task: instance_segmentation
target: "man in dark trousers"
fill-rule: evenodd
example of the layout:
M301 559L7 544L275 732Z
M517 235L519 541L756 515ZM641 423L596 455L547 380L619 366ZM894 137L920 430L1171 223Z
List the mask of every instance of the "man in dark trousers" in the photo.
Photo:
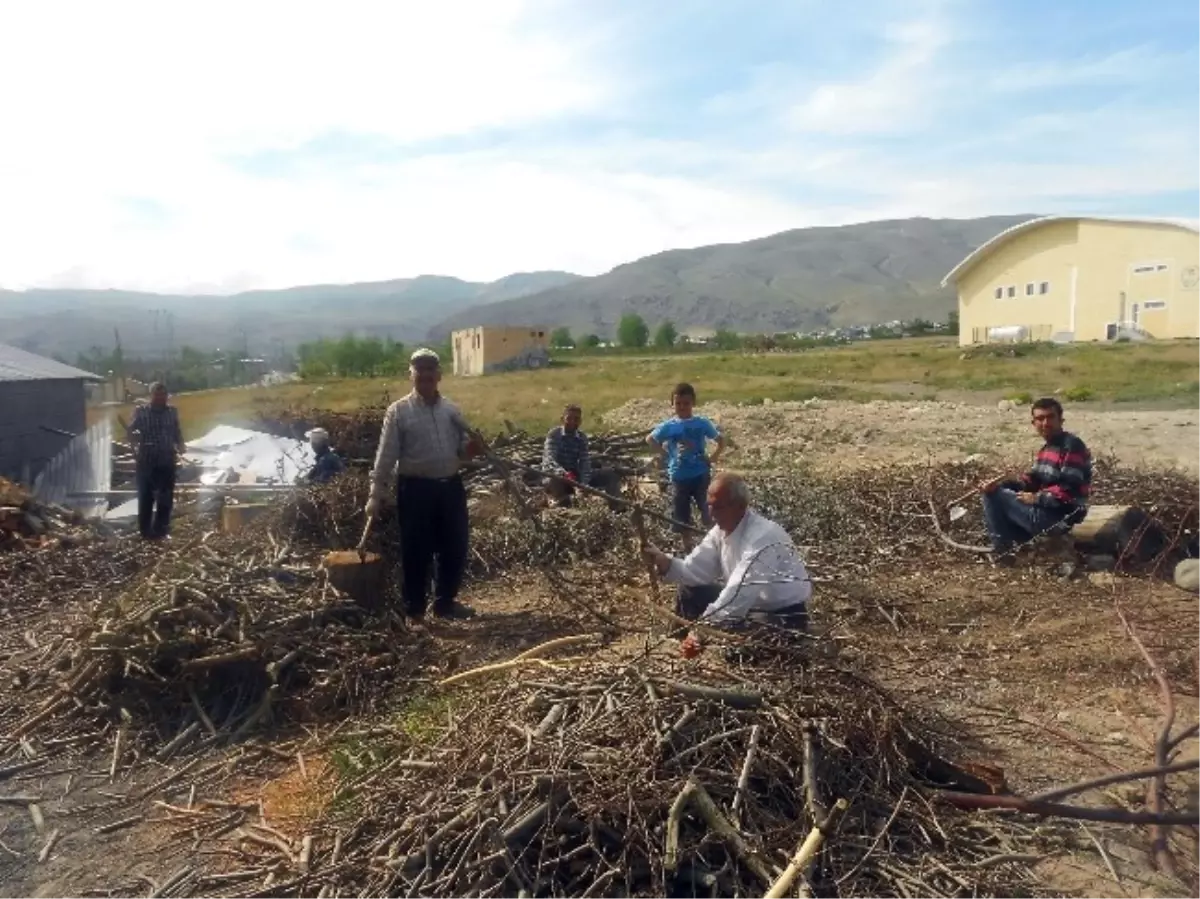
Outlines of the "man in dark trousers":
M148 539L162 539L169 536L176 472L176 456L186 451L177 409L168 404L168 393L164 384L157 382L151 386L150 402L136 408L129 433L136 460L136 480L138 496L138 520L141 537Z
M1013 548L1065 521L1074 526L1086 516L1092 477L1092 460L1089 450L1079 437L1063 429L1063 408L1055 398L1042 398L1033 403L1031 411L1032 425L1044 442L1031 469L1015 479L995 481L982 485L984 514L993 549L993 559L1002 564L1009 564Z
M406 615L417 620L425 615L430 574L436 557L434 615L440 618L464 619L473 617L474 610L457 600L467 560L469 528L466 491L459 471L461 463L483 451L470 438L470 429L458 407L440 395L438 386L441 379L440 360L434 351L422 348L410 357L411 393L390 406L385 414L372 476L372 490L366 508L367 516L377 516L394 472L397 478L396 498L401 532L403 578L402 591Z

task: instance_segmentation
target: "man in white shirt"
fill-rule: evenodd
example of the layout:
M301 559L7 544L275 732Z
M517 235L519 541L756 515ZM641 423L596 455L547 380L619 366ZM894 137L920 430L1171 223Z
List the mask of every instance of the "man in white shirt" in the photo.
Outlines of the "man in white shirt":
M686 559L673 558L651 546L646 552L665 582L680 584L679 615L719 627L736 627L750 622L799 630L807 630L808 602L812 593L811 580L786 530L751 509L748 484L738 475L723 472L714 478L708 490L708 502L715 525Z

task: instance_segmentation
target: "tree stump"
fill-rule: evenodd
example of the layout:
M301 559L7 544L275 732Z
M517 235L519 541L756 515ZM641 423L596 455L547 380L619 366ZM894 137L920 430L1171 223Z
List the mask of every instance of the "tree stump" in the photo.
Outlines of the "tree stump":
M378 605L383 595L385 568L381 555L367 552L362 557L357 550L328 552L324 561L330 585L349 596L359 605L367 609L373 609Z
M1100 505L1089 508L1087 517L1071 529L1070 536L1077 549L1084 553L1112 556L1121 561L1149 562L1161 554L1167 545L1167 536L1155 520L1147 513L1134 506Z
M227 502L222 506L221 519L221 529L223 533L232 534L240 531L251 521L259 517L271 507L266 503L233 503Z

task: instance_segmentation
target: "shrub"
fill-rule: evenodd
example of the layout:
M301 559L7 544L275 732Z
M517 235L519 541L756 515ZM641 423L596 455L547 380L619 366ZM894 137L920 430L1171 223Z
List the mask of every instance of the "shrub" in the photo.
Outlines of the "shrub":
M1094 391L1087 387L1083 386L1079 386L1066 389L1063 391L1062 396L1064 400L1072 402L1085 402L1094 398Z
M1033 401L1033 396L1028 391L1023 391L1021 392L1015 393L1007 397L1008 400L1018 405L1030 405Z

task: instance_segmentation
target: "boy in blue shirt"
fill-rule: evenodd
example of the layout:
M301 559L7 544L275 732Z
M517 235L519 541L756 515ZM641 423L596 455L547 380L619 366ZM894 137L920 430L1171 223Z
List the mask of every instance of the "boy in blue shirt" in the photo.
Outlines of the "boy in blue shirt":
M691 507L695 503L705 528L713 525L707 502L707 491L710 483L712 465L718 463L724 447L723 437L710 419L693 415L697 393L689 383L679 383L674 389L672 396L675 416L659 424L648 436L647 441L664 455L672 487L672 519L690 525L692 518ZM690 533L676 524L674 530L680 534L685 549L690 550L694 542ZM711 458L705 453L706 441L712 439L716 444L716 449Z

